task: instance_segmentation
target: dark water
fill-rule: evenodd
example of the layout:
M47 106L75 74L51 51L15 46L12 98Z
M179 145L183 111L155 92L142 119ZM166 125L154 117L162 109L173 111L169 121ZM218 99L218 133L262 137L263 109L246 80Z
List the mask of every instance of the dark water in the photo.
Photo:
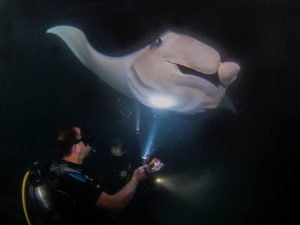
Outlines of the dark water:
M36 159L53 157L53 134L66 124L77 124L88 132L98 150L97 157L90 159L88 168L97 175L111 166L118 166L118 162L108 166L109 150L114 140L119 137L134 166L139 164L143 144L154 120L159 121L155 141L155 154L163 160L166 166L161 174L173 180L173 189L151 187L132 204L142 205L139 209L140 221L151 220L163 225L176 224L181 225L206 224L210 225L223 224L286 224L296 218L295 193L296 172L298 161L296 144L298 143L299 95L298 89L300 56L299 7L296 1L193 1L153 1L149 3L142 1L81 1L77 0L61 1L0 1L0 104L1 132L0 145L1 153L0 212L1 224L25 224L21 203L21 184L24 173ZM83 29L94 47L101 52L113 56L124 55L145 45L163 30L172 29L194 34L217 48L223 59L238 59L242 69L239 77L227 92L237 108L236 115L224 109L212 110L202 114L187 116L155 111L141 106L141 126L139 136L135 131L135 102L123 96L101 81L78 61L62 41L44 33L48 28L60 24L69 24Z

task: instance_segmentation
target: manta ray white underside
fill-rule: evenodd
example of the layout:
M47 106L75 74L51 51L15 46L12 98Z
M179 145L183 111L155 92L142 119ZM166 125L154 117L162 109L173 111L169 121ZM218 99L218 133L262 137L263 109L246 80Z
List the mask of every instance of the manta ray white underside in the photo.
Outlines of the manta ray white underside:
M74 27L68 26L56 26L49 29L46 33L51 33L60 37L66 43L81 62L100 77L105 82L115 89L128 96L134 98L144 105L154 108L164 108L176 112L188 114L199 113L205 111L205 109L212 109L217 107L223 99L227 87L235 80L240 69L239 64L232 62L221 62L220 55L215 49L200 41L190 36L169 31L165 32L152 43L141 49L126 56L118 57L109 57L98 52L90 45L82 31Z

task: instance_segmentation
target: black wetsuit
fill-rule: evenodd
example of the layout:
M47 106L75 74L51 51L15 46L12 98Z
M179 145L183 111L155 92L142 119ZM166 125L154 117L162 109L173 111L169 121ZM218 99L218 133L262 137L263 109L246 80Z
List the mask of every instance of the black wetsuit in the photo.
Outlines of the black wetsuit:
M103 210L98 209L95 205L96 202L103 190L102 190L101 186L83 172L81 165L62 160L61 162L53 162L50 168L51 173L56 177L54 187L56 191L56 205L57 210L62 217L63 224L79 224L83 225L90 224L110 224L105 215Z

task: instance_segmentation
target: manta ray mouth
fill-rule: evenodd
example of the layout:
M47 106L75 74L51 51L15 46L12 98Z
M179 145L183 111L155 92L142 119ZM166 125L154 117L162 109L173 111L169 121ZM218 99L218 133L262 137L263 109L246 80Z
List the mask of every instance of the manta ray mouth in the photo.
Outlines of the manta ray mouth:
M210 74L210 75L202 73L189 67L176 63L172 62L169 62L176 65L180 71L180 72L184 74L191 75L199 77L208 81L217 87L219 86L223 86L223 85L220 80L218 74L218 72L214 73L215 74Z

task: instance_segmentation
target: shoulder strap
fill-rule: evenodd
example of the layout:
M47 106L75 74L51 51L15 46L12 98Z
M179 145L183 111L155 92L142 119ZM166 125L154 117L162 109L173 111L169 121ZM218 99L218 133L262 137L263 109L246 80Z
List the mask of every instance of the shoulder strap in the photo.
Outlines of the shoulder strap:
M69 172L77 173L81 173L81 172L77 170L70 167L66 164L65 163L53 162L49 169L50 172L52 172L58 176L61 176Z
M72 172L65 173L68 175L78 180L83 182L87 182L88 181L87 177L83 174L82 173L74 172L70 171Z
M63 163L53 162L50 168L49 167L49 171L54 173L55 175L59 176L59 177L64 175L68 175L82 182L88 182L90 179L80 171L72 168L67 165L68 164Z

